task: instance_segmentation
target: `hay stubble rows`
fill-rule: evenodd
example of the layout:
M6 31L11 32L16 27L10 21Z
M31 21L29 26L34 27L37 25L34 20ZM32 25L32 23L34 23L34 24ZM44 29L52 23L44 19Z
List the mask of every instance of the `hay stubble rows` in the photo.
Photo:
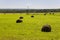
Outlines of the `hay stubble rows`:
M60 35L60 15L59 17L60 14L58 13L54 15L49 15L48 13L45 17L44 14L34 15L34 18L31 18L31 15L33 14L28 15L24 14L9 14L3 15L5 14L0 14L0 40L53 40L51 39L55 40L59 40L60 38L59 39ZM50 24L52 29L51 32L45 33L47 32L41 32L42 26L46 24ZM24 22L22 23L18 23L17 25L16 20L21 16L25 17L23 19Z

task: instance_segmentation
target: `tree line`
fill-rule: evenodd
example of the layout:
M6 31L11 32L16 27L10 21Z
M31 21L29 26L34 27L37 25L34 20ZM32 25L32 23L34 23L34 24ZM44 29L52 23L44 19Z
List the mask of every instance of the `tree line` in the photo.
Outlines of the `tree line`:
M37 13L48 12L60 12L60 9L0 9L0 13Z

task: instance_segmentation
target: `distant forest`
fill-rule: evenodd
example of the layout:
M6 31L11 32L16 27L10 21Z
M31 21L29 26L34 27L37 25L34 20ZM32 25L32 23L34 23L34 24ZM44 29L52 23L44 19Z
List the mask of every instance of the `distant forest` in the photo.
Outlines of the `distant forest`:
M32 13L37 13L48 12L60 12L60 9L0 9L0 13L29 13L27 12Z

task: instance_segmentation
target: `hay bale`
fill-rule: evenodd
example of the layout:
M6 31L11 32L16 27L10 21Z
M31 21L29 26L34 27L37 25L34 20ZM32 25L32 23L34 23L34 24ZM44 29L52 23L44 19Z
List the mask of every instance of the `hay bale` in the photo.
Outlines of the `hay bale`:
M43 32L51 32L51 26L47 24L48 25L43 25L42 29L40 30Z
M52 14L50 13L49 13L50 15Z
M20 17L20 19L23 19L23 17Z
M46 15L46 13L43 14Z
M16 23L22 23L23 21L18 19L17 21L16 19Z
M54 13L53 14L54 16Z
M33 18L35 16L32 15L31 17Z

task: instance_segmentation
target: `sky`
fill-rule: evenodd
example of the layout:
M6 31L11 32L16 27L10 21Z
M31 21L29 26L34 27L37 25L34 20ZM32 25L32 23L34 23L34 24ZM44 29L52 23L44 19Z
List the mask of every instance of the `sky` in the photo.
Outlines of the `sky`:
M53 8L57 9L55 8L60 8L60 0L0 0L0 9L3 9L1 8L6 9L55 9Z

